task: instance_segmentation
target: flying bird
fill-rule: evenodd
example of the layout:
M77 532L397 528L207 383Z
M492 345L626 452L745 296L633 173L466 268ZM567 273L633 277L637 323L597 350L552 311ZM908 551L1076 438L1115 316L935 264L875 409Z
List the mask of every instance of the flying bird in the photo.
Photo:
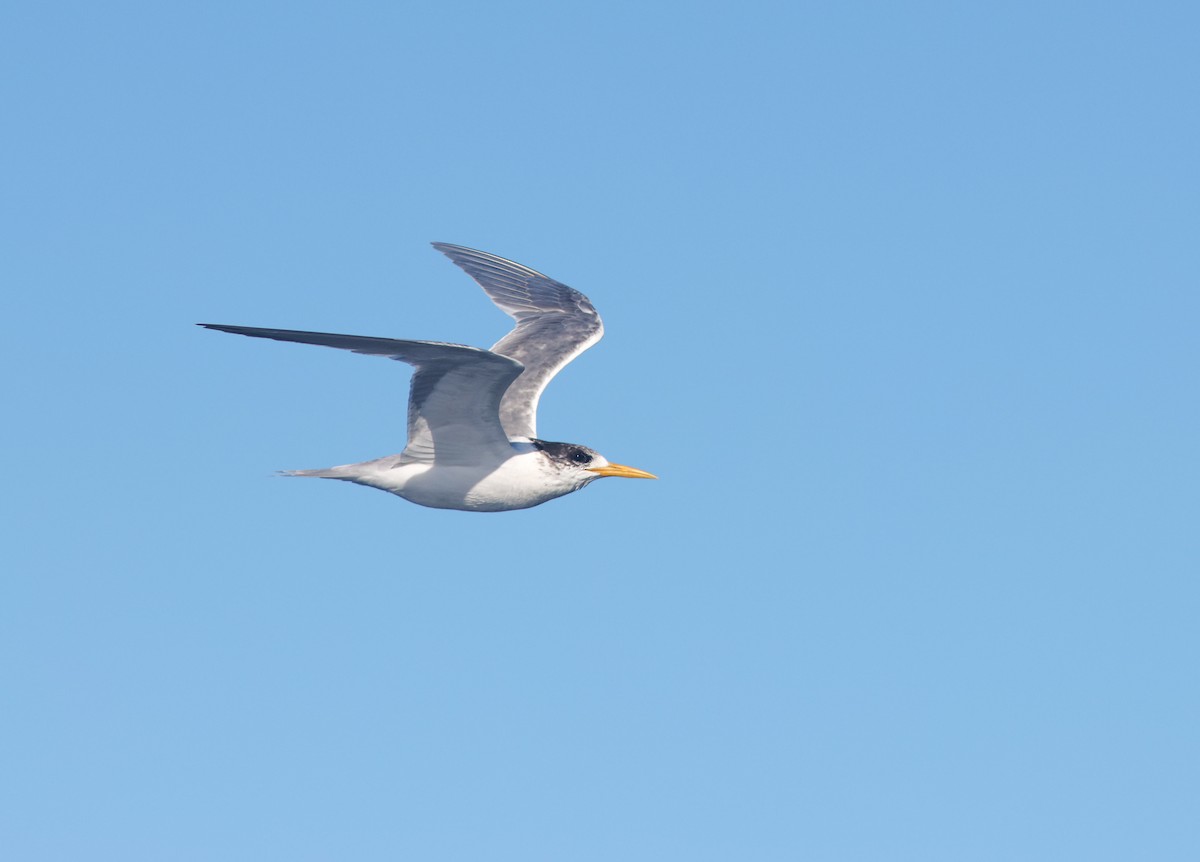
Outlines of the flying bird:
M417 504L435 508L490 512L530 508L580 489L600 477L657 478L650 473L612 462L584 445L539 440L536 431L536 409L545 386L567 364L602 338L604 324L585 295L528 267L485 252L446 243L432 245L471 276L498 307L516 321L516 327L488 350L457 344L215 324L198 324L206 328L247 336L331 347L401 361L414 367L409 394L407 445L401 453L364 462L322 469L285 471L284 475L338 479L385 490Z

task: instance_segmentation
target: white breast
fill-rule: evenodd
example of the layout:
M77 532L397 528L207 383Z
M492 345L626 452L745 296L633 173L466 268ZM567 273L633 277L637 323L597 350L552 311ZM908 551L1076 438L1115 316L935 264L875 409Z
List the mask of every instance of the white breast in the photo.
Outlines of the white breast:
M502 511L532 507L576 490L583 485L564 476L550 465L544 455L525 446L514 447L514 456L497 464L473 466L442 466L419 463L411 463L392 469L384 469L357 477L354 481L394 493L412 502L428 507L480 511Z

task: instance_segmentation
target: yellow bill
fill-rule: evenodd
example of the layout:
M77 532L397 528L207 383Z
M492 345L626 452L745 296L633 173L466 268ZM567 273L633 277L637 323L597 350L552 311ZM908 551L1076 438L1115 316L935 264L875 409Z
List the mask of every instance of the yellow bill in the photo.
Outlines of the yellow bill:
M620 464L610 463L604 466L586 468L591 472L595 473L603 477L617 477L651 479L657 479L658 477L648 472Z

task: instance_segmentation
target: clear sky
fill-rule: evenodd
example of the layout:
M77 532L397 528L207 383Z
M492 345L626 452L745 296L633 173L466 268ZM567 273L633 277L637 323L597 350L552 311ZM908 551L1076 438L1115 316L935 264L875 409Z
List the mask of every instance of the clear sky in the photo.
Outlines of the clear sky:
M256 861L266 860L770 860L1192 860L1200 858L1198 327L1200 323L1200 13L1194 3L43 3L8 3L0 14L0 267L4 392L0 630L0 846L5 860ZM492 344L510 323L462 273L427 245L433 239L481 248L530 265L587 293L606 319L607 338L558 377L543 399L539 431L661 475L659 483L610 480L533 510L491 516L428 510L364 487L273 477L273 471L366 460L403 448L407 370L391 362L198 330L200 321Z

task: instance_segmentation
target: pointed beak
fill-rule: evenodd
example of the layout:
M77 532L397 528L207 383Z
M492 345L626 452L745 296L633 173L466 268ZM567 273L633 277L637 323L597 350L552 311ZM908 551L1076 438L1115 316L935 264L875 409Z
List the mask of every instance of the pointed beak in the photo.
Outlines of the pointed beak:
M657 479L658 477L650 473L628 466L612 463L610 463L604 466L587 468L590 472L595 473L602 477L617 477L651 479Z

